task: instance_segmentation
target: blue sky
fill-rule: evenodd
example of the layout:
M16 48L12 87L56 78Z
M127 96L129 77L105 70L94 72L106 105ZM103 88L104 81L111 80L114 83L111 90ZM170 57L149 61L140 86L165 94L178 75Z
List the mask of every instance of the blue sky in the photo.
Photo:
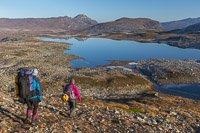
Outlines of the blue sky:
M91 18L100 22L114 21L115 20L123 17L136 18L148 18L162 22L164 22L183 19L191 17L191 18L200 17L200 0L0 0L0 18L43 18L52 17L65 16L74 17L79 14L84 14Z

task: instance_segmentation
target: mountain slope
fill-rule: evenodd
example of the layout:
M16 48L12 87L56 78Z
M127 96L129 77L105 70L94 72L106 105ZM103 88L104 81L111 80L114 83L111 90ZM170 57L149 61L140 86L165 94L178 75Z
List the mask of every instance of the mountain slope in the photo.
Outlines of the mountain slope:
M63 17L42 18L30 18L16 19L0 18L0 29L12 30L14 31L19 30L17 31L22 31L29 32L27 31L36 32L72 32L77 30L81 30L97 24L97 21L91 19L85 15L81 14L73 18L67 16Z
M86 32L90 34L94 34L111 33L119 33L138 32L155 31L162 31L163 29L159 22L150 19L144 18L135 18L137 19L129 18L122 18L115 21L105 23L101 23L91 27L92 28L87 29L87 31Z
M181 20L174 21L161 23L161 24L164 28L167 32L168 31L178 29L182 29L194 24L199 23L200 23L200 17L196 18L189 18Z
M0 132L22 132L26 133L35 132L66 132L75 133L80 132L95 133L93 132L99 133L106 132L110 133L115 132L137 132L141 133L152 132L167 132L171 131L176 132L189 132L194 133L200 131L198 127L199 123L199 114L198 116L199 103L192 100L175 97L166 97L165 95L159 94L159 97L148 95L139 99L132 99L118 100L118 102L109 101L101 101L89 98L83 98L81 104L79 101L77 104L77 109L75 118L70 118L67 104L63 104L60 98L52 96L49 97L43 96L43 101L39 104L38 118L38 122L31 124L23 124L26 114L26 105L18 102L13 93L3 92L0 91ZM121 102L125 100L125 103Z
M170 31L171 33L182 34L199 34L200 32L200 23L198 23L187 27L183 29L179 29Z

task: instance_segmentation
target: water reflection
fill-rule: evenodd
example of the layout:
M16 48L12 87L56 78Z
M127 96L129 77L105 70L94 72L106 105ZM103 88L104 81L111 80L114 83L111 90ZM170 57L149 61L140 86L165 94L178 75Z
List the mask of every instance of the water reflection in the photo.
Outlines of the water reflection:
M106 60L119 60L123 61L126 60L133 61L149 59L155 58L162 59L195 59L199 60L200 58L200 50L196 49L183 49L176 47L170 46L165 44L147 43L143 43L132 41L124 41L126 40L120 41L100 38L78 39L72 38L68 40L63 39L59 39L41 38L42 40L47 41L65 42L74 44L75 45L71 45L71 50L66 50L65 53L69 54L73 54L84 58L84 60L82 59L75 60L71 61L73 67L75 68L88 67L94 68L99 65L108 65L110 62ZM78 41L78 40L82 40L83 41Z
M81 41L85 41L89 38L75 38L76 40Z

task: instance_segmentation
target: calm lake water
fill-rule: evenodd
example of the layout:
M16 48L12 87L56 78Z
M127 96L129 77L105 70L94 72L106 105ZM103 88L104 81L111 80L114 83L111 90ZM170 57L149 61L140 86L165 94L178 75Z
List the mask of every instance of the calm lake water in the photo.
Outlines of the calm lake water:
M75 44L71 46L71 50L64 51L66 52L64 53L70 54L74 54L84 58L84 60L82 59L75 60L71 61L73 67L75 68L88 67L94 68L99 65L107 65L111 62L105 60L140 60L156 58L163 59L196 59L200 60L200 50L194 49L184 49L167 45L165 44L147 43L143 43L132 41L126 41L124 40L120 41L108 39L96 38L90 38L84 41L80 41L76 39L73 38L68 40L62 39L40 38L45 41L65 42Z
M159 92L172 95L185 97L188 98L198 100L200 100L200 84L168 84L164 85L154 86L153 88Z
M111 63L105 60L130 60L134 61L154 58L167 59L195 59L200 60L200 50L196 49L184 49L163 44L149 43L141 43L133 41L123 41L125 40L120 41L108 39L94 38L90 38L84 41L79 41L79 39L75 39L73 38L68 40L62 39L40 38L45 41L65 42L75 44L71 46L71 50L64 51L64 53L77 55L85 59L79 59L71 61L73 68L89 67L94 68L99 65L107 65ZM163 93L190 98L197 100L200 100L200 84L168 84L166 85L156 86L153 88L162 93ZM126 70L130 70L127 67Z

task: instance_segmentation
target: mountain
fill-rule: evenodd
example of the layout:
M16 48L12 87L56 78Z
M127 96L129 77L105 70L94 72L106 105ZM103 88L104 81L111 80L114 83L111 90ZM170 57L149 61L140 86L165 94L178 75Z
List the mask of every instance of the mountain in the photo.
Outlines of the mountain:
M150 20L152 19L142 18L134 18L136 19L130 18L122 18L115 21L114 21L103 23L98 24L91 27L85 31L86 33L93 34L111 33L134 33L150 31L162 31L163 29L161 25L158 21Z
M158 42L161 43L165 43L169 45L178 47L183 48L189 48L200 49L200 35L199 37L200 31L200 23L198 23L187 27L183 29L180 29L172 30L165 33L170 33L177 34L176 36L172 36L166 37L159 39L154 39Z
M196 18L189 18L181 20L174 21L161 23L161 24L165 30L166 31L168 31L178 29L182 29L187 27L191 25L193 25L197 23L200 23L200 17Z
M81 14L73 18L67 16L61 17L43 18L28 18L16 19L0 18L0 31L4 30L8 31L12 31L17 32L15 31L32 32L57 32L55 33L62 32L71 32L84 29L97 24L98 22L94 20L91 19L85 15Z
M198 23L193 25L192 25L185 28L184 29L180 29L169 31L170 33L183 34L199 34L200 32L200 23Z

